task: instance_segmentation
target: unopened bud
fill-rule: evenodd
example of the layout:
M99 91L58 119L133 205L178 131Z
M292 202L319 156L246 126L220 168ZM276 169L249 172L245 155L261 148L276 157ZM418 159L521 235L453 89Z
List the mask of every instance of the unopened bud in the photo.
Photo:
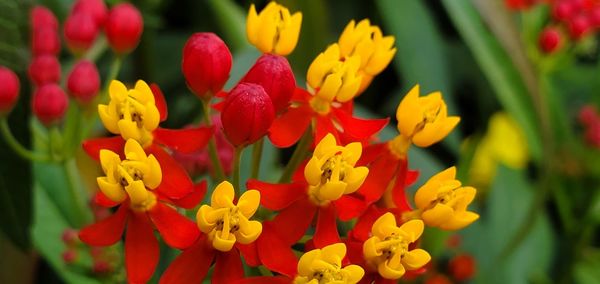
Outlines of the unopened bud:
M207 99L221 90L228 79L232 64L232 56L227 46L219 37L212 33L195 33L187 41L183 49L182 70L189 88L199 97L203 99Z

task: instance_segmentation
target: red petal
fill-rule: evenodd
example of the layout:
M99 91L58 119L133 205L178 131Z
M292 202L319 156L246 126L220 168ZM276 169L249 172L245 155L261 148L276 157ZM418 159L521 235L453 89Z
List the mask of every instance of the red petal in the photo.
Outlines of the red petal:
M213 132L213 127L203 127L180 129L167 129L158 127L153 133L154 137L158 143L162 144L172 149L182 153L192 153L205 147L212 136Z
M316 248L322 248L328 245L341 242L337 228L335 206L326 206L324 207L320 207L317 218L317 224L313 238L314 244Z
M307 198L302 198L293 203L288 207L280 212L272 221L272 226L273 230L288 246L296 243L305 233L307 229L311 224L315 214L317 211L317 207Z
M274 145L281 148L289 147L296 143L304 133L309 126L313 112L309 107L303 106L295 108L290 108L284 113L274 120L269 130L269 138Z
M232 249L231 251L224 253L222 252L217 254L216 258L216 262L214 271L212 275L211 283L216 284L227 284L240 279L244 279L244 272L242 264L239 253L237 249Z
M344 221L348 221L361 215L367 208L367 203L363 200L351 195L345 195L341 197L341 198L334 202L337 213L340 220Z
M355 225L348 235L349 238L363 242L369 238L373 223L382 215L386 212L385 210L378 208L374 205L371 205L364 214L360 217Z
M261 264L257 249L256 242L255 242L245 245L238 243L236 243L236 247L238 248L246 263L250 266L255 267Z
M290 277L296 274L297 260L289 244L284 243L270 227L271 223L269 222L264 222L263 231L257 242L258 251L261 262L266 267L271 270Z
M394 185L392 189L392 197L393 201L397 208L403 211L412 211L412 208L410 204L407 199L405 190L406 188L406 179L408 171L407 167L407 163L406 159L404 159L399 161L398 170L396 174L396 180Z
M259 276L255 277L250 277L238 280L232 283L241 284L262 284L266 283L273 284L289 284L294 282L289 277L281 276Z
M85 243L92 246L106 246L114 244L121 239L127 219L128 211L127 205L121 205L114 214L96 223L81 229L79 233L79 238Z
M124 150L125 140L123 140L121 136L114 136L112 137L107 137L90 139L83 141L82 146L84 150L89 156L95 160L99 160L99 153L101 149L105 149L110 150L120 155L122 160L124 159L123 150Z
M357 166L366 166L368 165L383 155L391 155L387 147L387 143L376 143L378 144L373 144L363 148L363 150L360 158L358 162L357 161Z
M278 184L273 184L251 179L247 181L246 188L258 190L261 194L260 204L271 210L280 210L289 206L294 202L306 195L307 189L307 185L304 183Z
M222 111L224 107L224 102L225 104L224 100L216 103L215 103L211 106L212 108L213 109L219 112L221 112Z
M103 191L97 191L94 195L92 199L94 203L100 206L109 208L114 207L120 204L109 199L106 195L101 192Z
M364 140L369 138L378 132L386 126L389 121L389 118L381 119L364 119L353 117L350 113L343 110L334 108L333 112L342 126L343 126L344 132L348 134L354 138L358 140Z
M159 257L159 245L154 235L152 226L148 218L145 213L133 213L128 224L125 243L125 262L127 274L127 278L129 282L138 283L146 283L152 276L158 263Z
M312 97L312 96L307 90L300 88L297 87L295 90L291 100L293 101L302 102L308 102Z
M196 224L196 223L179 214L176 210L159 202L147 213L166 243L170 246L179 249L184 249L192 245L196 240L200 233Z
M161 122L166 120L168 114L168 110L165 98L161 90L157 84L153 83L151 85L150 83L150 88L154 96L155 104L159 112L160 116L160 120Z
M381 157L370 164L369 173L364 182L358 190L358 194L364 196L366 202L371 203L380 199L383 195L388 186L393 179L398 167L399 161L389 155L381 155Z
M386 279L378 275L377 275L375 279L375 284L396 284L397 282L397 280Z
M186 209L192 209L196 207L200 203L204 197L207 191L207 184L206 180L202 180L202 181L194 185L193 191L184 197L179 199L171 200L176 206Z
M163 274L160 280L160 284L200 283L206 276L213 260L216 251L211 247L207 245L207 239L203 234L194 245L184 251L174 260Z
M365 242L359 241L353 241L347 240L343 243L345 243L347 249L347 253L346 257L349 259L352 264L356 264L361 266L365 266L365 261L363 255L363 243Z
M419 171L415 170L408 170L406 176L405 181L405 185L407 186L411 185L418 179L419 175Z
M193 191L193 184L183 167L161 148L155 144L152 144L147 151L148 154L153 154L160 164L162 173L162 182L156 190L157 191L171 199L178 199L184 197Z
M315 145L319 143L327 134L331 133L335 137L338 144L340 144L340 138L338 132L338 131L334 125L331 120L331 117L328 115L324 116L318 115L316 117L316 128L315 132L314 143Z

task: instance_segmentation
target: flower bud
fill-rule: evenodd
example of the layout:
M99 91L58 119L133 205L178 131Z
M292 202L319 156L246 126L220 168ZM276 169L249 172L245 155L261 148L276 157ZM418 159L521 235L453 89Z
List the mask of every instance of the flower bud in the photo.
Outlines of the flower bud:
M361 83L362 77L358 73L361 64L361 60L359 56L352 56L342 59L341 58L339 45L337 43L330 46L323 52L316 57L311 64L307 72L307 84L316 91L315 95L323 100L330 102L336 100L343 103L352 100L358 93Z
M61 69L60 64L58 60L55 56L47 55L43 55L41 56L35 57L29 66L28 73L31 80L36 86L41 86L48 83L57 83L60 79L61 73Z
M461 282L466 281L470 279L475 275L476 269L476 263L474 258L470 255L466 254L461 254L463 255L458 255L451 259L449 263L449 269L450 273L453 277L455 279Z
M600 117L597 112L594 106L590 105L585 105L580 109L578 117L579 120L582 124L587 125L600 124Z
M40 122L45 125L48 126L59 121L64 115L68 106L68 98L61 88L56 84L47 84L37 89L33 97L32 104L33 112Z
M188 86L198 97L208 99L214 94L221 90L229 77L232 64L232 56L226 44L216 35L212 33L195 33L187 41L183 49L182 70Z
M92 101L97 94L100 88L100 77L95 64L86 60L82 60L76 64L67 79L67 87L69 94L75 98L79 102L84 104Z
M253 83L262 86L271 99L276 113L280 113L286 109L293 94L296 86L296 84L293 72L286 58L281 56L266 54L260 57L244 77L241 81L247 83Z
M556 28L552 27L546 27L540 35L538 44L541 50L546 53L552 53L556 51L559 47L561 43L561 34Z
M590 20L587 16L582 14L575 17L574 17L568 21L567 26L569 33L570 37L575 40L578 40L582 38L589 32L591 28L591 24Z
M54 28L50 27L42 27L33 30L31 42L31 46L32 52L34 56L45 55L57 55L60 51L60 40L59 36L57 32Z
M252 3L247 17L246 26L246 31L249 42L258 48L262 53L272 53L285 56L291 53L294 49L297 43L301 27L302 19L302 13L297 12L292 15L287 8L272 1L258 14L255 7Z
M11 70L5 67L1 66L0 67L0 116L11 111L17 101L19 96L20 84L19 80L16 74Z
M115 53L121 54L129 52L135 48L139 42L143 29L143 19L138 9L129 3L122 3L115 6L111 9L106 22L105 31L109 44Z
M221 116L224 133L231 144L237 147L252 144L266 134L274 119L275 115L273 105L270 98L265 91L260 85L248 83L241 83L232 89L225 100Z
M108 14L108 10L103 0L79 0L73 5L71 13L74 14L84 13L89 15L94 21L97 27L99 28L103 26L106 20Z
M58 29L58 22L54 14L50 10L45 7L41 6L35 6L31 11L30 17L31 21L31 26L32 30L36 30L40 28L50 28L55 31L59 30Z
M76 13L68 16L64 24L64 36L68 46L73 52L77 54L85 52L94 43L99 31L98 27L93 18L88 13Z
M67 264L71 264L75 262L77 258L77 251L73 249L68 249L62 253L62 258L66 265Z
M575 7L572 2L572 1L567 0L563 0L556 3L552 6L552 17L557 21L566 21L572 18L574 15L576 11Z

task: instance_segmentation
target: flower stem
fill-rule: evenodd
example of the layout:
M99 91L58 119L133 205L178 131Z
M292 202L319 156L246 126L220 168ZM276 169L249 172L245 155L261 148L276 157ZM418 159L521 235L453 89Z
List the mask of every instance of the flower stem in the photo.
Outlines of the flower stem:
M251 178L254 179L258 178L260 170L261 159L264 145L264 137L263 137L253 144L252 155L252 161Z
M17 139L13 135L11 131L6 118L0 118L0 129L3 137L6 142L11 149L18 155L24 159L33 161L42 162L49 162L51 159L51 157L46 155L41 155L29 150L19 143Z
M293 174L296 169L305 157L306 155L312 139L312 130L309 126L306 131L298 143L288 163L285 168L283 173L279 180L279 183L286 183L290 181Z
M234 187L235 192L235 196L239 198L240 190L239 186L240 178L240 166L241 154L244 148L244 146L239 146L235 148L234 159L233 170L232 179L232 183Z
M209 149L209 155L212 163L216 178L219 182L225 180L225 176L223 167L217 153L217 148L216 144L215 135L210 138L208 145ZM210 102L204 100L202 101L204 116L203 115L204 121L207 126L211 126L212 125L210 117Z
M89 210L86 210L86 199L83 198L80 191L82 188L78 179L79 175L77 167L74 159L70 159L62 161L62 167L64 171L67 178L68 184L68 189L75 207L78 213L76 217L77 227L81 227L86 224L90 223L92 219Z
M109 91L108 89L112 81L117 78L119 71L120 71L123 59L121 56L117 55L113 60L110 67L109 72L107 75L102 91L100 102L106 102L108 99L108 95Z

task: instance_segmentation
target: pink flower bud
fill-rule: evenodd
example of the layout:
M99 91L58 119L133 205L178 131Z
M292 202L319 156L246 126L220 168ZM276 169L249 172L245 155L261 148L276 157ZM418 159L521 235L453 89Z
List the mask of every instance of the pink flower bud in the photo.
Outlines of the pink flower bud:
M540 35L538 43L542 51L546 53L551 53L555 51L559 48L561 41L561 34L556 28L552 27L546 27Z
M219 37L212 33L195 33L187 41L183 49L182 70L189 88L199 97L205 99L211 98L214 93L220 92L229 77L232 64L232 56L227 46Z
M249 83L241 83L232 89L225 100L221 116L224 133L231 144L237 147L251 144L255 142L266 134L274 119L275 115L273 105L270 98L260 85Z
M54 28L50 27L41 27L32 31L31 47L34 56L45 55L57 55L60 51L60 40L59 36L57 32Z
M71 264L75 262L77 258L77 251L73 249L68 249L62 253L62 257L63 261L67 264Z
M552 6L552 17L557 21L567 21L573 17L575 15L576 11L575 6L574 6L572 1L566 0L562 0L557 2Z
M50 28L55 31L59 30L58 29L58 22L54 14L48 9L42 6L37 5L33 8L30 13L31 27L32 30L36 30L40 28Z
M106 22L105 31L109 44L115 53L121 54L129 52L135 48L139 42L143 29L143 20L141 14L137 8L128 3L122 3L115 6L111 9Z
M84 52L91 47L94 42L95 41L99 31L98 27L93 18L88 13L76 13L68 16L64 24L64 36L68 46L74 53L79 54Z
M47 55L40 55L42 56L35 57L29 66L28 73L31 80L35 85L40 86L50 83L57 83L60 79L61 73L61 69L60 64L55 56Z
M296 84L293 72L286 58L278 55L263 54L256 62L241 81L243 82L261 85L272 100L276 113L280 113L286 109L293 94L296 86Z
M90 15L96 24L98 28L102 27L104 24L108 15L108 10L103 0L79 0L75 2L72 8L72 14L84 13Z
M62 235L61 238L64 243L68 245L72 245L78 242L79 238L78 235L78 231L72 228L68 228L64 230Z
M582 38L589 32L591 27L591 23L589 19L586 15L581 14L579 15L574 17L568 21L567 26L570 35L572 39L577 40L581 39Z
M600 117L597 112L595 107L591 105L585 105L580 109L578 117L580 122L585 125L589 126L595 124L600 124Z
M47 84L37 89L33 96L32 105L33 112L41 123L47 126L56 123L62 119L68 107L68 98L61 88L56 84Z
M12 110L17 101L19 96L20 84L18 77L13 71L5 67L1 66L0 67L0 115L6 114Z
M75 98L79 102L85 104L93 100L98 93L100 86L100 77L95 64L86 60L82 60L77 63L69 75L67 81L67 87L69 94Z

